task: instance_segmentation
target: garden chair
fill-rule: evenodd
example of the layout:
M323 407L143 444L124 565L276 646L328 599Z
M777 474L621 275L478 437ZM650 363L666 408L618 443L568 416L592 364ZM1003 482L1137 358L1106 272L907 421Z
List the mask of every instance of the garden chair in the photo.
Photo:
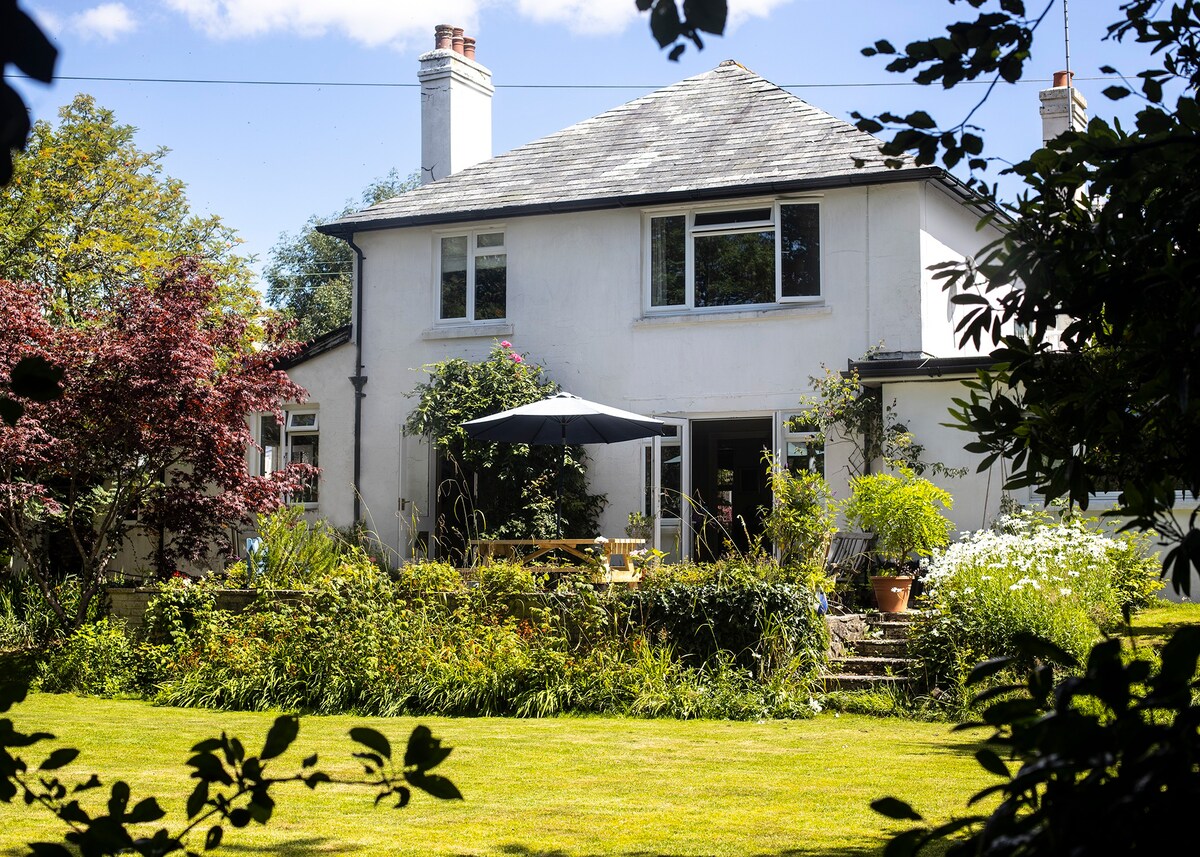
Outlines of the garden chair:
M837 590L843 590L865 585L875 539L875 533L862 531L835 532L827 549L824 568Z

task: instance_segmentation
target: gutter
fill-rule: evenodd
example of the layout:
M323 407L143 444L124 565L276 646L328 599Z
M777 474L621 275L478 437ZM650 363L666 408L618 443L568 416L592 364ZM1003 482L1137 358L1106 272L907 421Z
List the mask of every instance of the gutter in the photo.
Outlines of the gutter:
M363 320L364 268L365 256L362 250L354 241L351 233L335 236L344 240L357 256L356 273L356 309L354 327L355 351L355 374L349 378L354 390L353 459L353 475L352 479L353 501L353 525L357 525L361 519L361 457L362 400L365 396L363 389L368 379L363 373Z
M995 368L997 361L988 355L975 356L937 357L890 359L872 359L857 361L848 361L848 368L843 377L857 370L861 382L903 379L919 380L929 378L964 378L974 376L977 371Z

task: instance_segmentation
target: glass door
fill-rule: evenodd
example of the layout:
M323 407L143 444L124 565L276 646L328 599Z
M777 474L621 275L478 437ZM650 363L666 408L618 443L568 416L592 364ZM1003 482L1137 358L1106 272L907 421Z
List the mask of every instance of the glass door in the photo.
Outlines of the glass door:
M644 449L643 471L645 490L643 509L652 526L651 545L665 553L664 562L679 562L688 556L687 497L689 488L685 463L688 458L686 420L662 419L666 424L664 436L653 438Z

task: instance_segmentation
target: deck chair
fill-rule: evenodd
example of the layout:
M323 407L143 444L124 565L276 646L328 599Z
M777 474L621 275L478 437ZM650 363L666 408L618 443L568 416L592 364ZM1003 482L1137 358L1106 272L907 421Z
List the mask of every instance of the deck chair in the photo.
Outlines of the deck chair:
M826 553L825 564L826 573L838 587L854 586L865 581L870 562L875 533L860 531L836 532L831 540Z

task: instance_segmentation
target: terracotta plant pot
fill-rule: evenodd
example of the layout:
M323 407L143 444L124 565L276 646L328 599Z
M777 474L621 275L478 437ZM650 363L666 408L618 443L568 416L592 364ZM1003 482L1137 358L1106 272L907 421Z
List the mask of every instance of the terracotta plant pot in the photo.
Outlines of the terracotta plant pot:
M870 579L878 608L882 612L888 613L903 612L907 610L908 601L913 580L913 576L872 576Z

